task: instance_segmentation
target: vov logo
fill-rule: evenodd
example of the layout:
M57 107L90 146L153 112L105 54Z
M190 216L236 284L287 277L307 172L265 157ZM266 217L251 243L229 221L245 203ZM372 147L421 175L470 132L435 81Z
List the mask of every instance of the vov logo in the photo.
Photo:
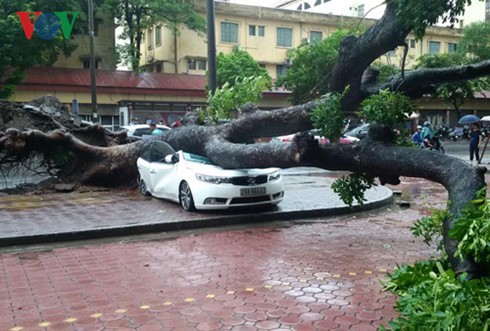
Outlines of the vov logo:
M16 12L19 18L26 37L29 41L31 39L34 31L41 38L47 40L51 40L58 36L60 29L65 39L69 39L72 31L75 20L79 13L80 12L65 12L43 13L38 11L36 12ZM68 17L68 13L72 15L71 22ZM31 14L34 14L34 21L31 20Z

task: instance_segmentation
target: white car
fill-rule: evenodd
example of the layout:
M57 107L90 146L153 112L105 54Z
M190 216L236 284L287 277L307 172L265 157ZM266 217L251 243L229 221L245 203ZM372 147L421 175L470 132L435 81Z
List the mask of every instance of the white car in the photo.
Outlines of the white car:
M211 164L209 160L202 156L181 151L175 152L171 146L162 141L153 140L145 152L137 161L137 166L140 174L139 185L140 193L178 202L184 210L191 211L198 209L227 209L231 207L237 207L267 205L275 205L282 201L284 194L283 181L278 168L256 169L238 169L226 170L216 165Z
M143 139L145 135L146 136L150 136L151 134L150 124L137 124L136 125L132 125L122 126L121 128L128 131L127 134L128 137L136 139ZM166 130L171 130L171 128L167 126L159 124L155 126L163 132L168 131Z

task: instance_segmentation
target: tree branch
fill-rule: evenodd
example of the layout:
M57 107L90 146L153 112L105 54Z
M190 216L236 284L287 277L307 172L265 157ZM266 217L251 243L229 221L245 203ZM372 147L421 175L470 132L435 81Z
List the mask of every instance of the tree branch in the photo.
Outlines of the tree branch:
M434 85L439 85L445 83L467 80L486 76L490 76L490 60L486 60L478 63L447 68L429 68L410 71L405 73L405 79L403 79L401 74L396 75L388 82L379 84L371 85L366 84L362 89L365 95L372 95L377 93L381 90L386 89L392 90L404 93L411 96L421 96L429 88L433 88Z

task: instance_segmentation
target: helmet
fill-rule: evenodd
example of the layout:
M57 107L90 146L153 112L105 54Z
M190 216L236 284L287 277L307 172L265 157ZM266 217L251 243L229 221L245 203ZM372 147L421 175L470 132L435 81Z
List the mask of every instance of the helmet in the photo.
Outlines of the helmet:
M431 126L430 125L430 123L431 122L428 121L424 122L424 126L427 127Z
M421 125L417 125L417 129L422 129L422 126Z

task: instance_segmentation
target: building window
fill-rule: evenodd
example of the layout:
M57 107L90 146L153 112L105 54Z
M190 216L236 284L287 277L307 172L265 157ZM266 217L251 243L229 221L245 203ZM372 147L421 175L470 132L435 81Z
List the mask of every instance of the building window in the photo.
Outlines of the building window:
M429 41L429 54L439 54L440 52L440 42L434 41Z
M304 10L306 10L310 8L311 8L310 4L306 2L304 4Z
M323 35L321 31L310 31L310 42L319 42L323 39Z
M265 35L265 26L260 26L259 24L258 29L258 36L260 37L264 37Z
M155 66L155 71L158 73L162 72L162 65L161 63L157 63Z
M278 78L286 74L288 70L288 66L286 65L277 65L276 68L276 74L277 78Z
M147 39L148 49L152 49L153 47L153 31L151 28L149 31L148 29L148 34Z
M362 4L357 7L358 14L357 12L357 16L359 17L364 17L365 13L365 6L366 5Z
M277 28L277 47L284 47L291 48L292 46L292 29L288 28Z
M412 49L415 48L416 44L416 43L415 39L406 39L405 41L407 45L407 47L412 48Z
M90 69L90 59L88 56L87 58L83 58L82 61L84 70L85 69ZM98 65L100 60L98 59L96 59L95 62L95 69L98 69L99 65Z
M221 22L221 42L232 43L238 43L238 24L234 23L226 22Z
M249 35L251 36L255 36L256 34L256 25L249 25Z
M448 53L453 53L457 51L457 44L455 43L448 43Z
M206 69L206 67L207 61L203 59L189 58L188 61L188 70L196 70L205 71Z
M321 4L322 2L322 0L316 0L316 1L314 5L315 6L317 6Z
M157 26L156 29L156 33L155 31L156 37L155 35L156 40L155 42L156 46L161 46L162 42L162 30L161 26Z

